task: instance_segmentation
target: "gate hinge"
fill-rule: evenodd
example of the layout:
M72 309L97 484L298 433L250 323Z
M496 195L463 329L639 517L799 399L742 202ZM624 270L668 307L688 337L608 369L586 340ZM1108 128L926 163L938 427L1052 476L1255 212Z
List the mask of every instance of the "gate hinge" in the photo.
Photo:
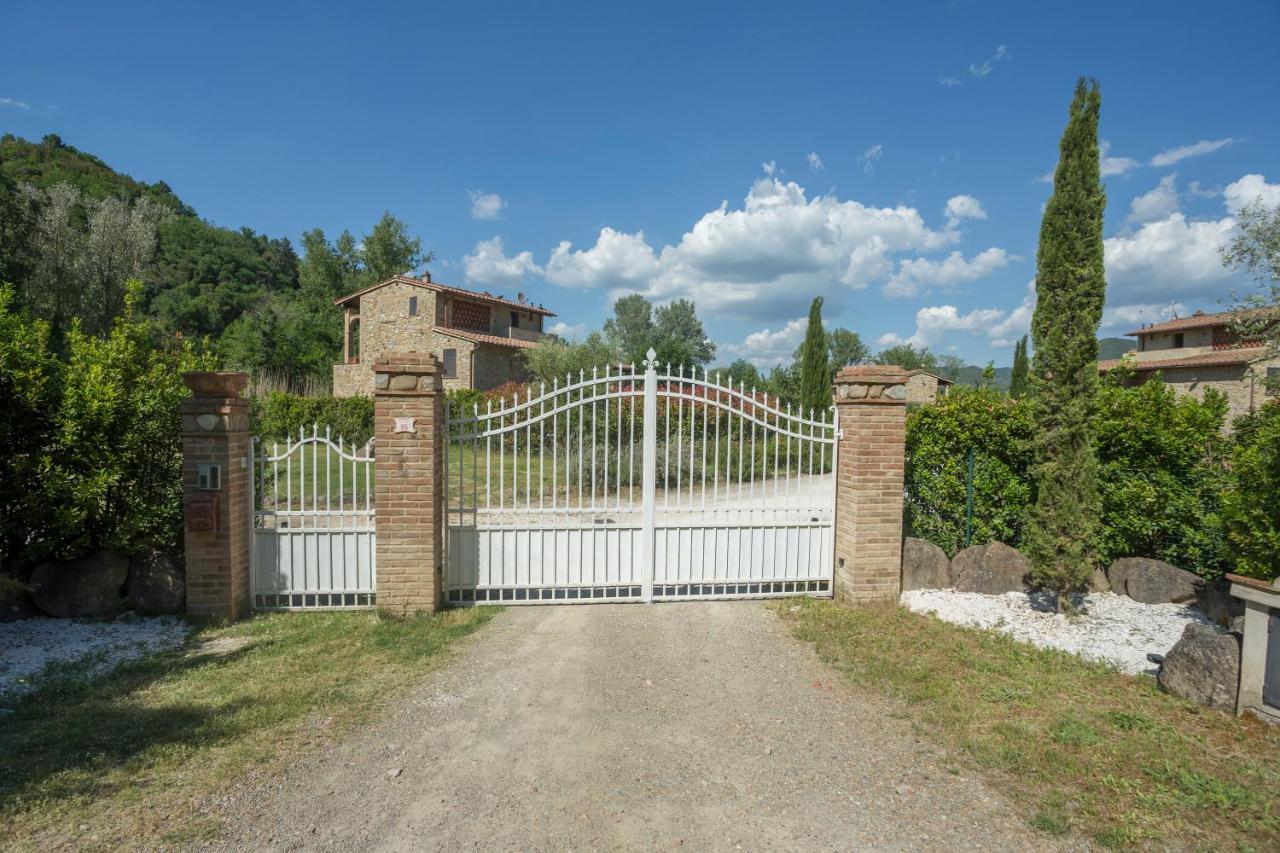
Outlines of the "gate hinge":
M837 440L842 440L844 437L844 429L836 429L836 436Z

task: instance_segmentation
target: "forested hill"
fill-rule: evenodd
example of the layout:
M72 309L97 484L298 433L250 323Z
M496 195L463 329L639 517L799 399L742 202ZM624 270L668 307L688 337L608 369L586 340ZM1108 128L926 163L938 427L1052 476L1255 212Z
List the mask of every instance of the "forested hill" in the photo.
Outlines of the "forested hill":
M277 375L293 383L327 379L341 339L339 314L330 305L331 299L430 260L397 219L386 213L361 240L345 231L331 243L319 227L302 235L303 260L287 238L273 238L248 228L230 229L204 220L162 180L152 184L136 180L51 134L36 143L9 134L0 138L0 280L14 284L19 305L50 322L56 340L76 317L88 331L102 335L123 307L123 277L134 276L144 281L142 308L159 336L207 339L226 366Z

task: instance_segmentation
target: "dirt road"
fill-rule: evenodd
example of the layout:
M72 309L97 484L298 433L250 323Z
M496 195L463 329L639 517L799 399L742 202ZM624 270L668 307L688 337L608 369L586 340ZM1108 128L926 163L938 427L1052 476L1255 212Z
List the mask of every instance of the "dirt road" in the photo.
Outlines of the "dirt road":
M225 804L231 818L221 843L244 849L436 850L691 849L805 850L854 849L1044 849L1052 846L984 785L932 748L918 741L893 704L846 686L762 604L751 602L510 608L467 644L454 659L368 730L320 756L302 761L273 785L242 785Z

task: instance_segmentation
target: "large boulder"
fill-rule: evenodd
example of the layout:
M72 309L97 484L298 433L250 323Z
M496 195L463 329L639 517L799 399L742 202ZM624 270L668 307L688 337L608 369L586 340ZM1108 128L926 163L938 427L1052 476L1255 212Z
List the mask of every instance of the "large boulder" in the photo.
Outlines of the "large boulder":
M185 600L185 572L183 562L171 555L152 550L136 555L130 565L126 593L126 602L130 608L143 613L156 614L173 614L181 610Z
M950 566L950 562L942 549L928 541L916 538L904 539L902 567L902 590L950 588L952 584Z
M1230 582L1223 577L1211 582L1205 582L1198 588L1196 596L1196 605L1206 617L1221 627L1230 629L1234 622L1244 615L1245 608L1243 600L1230 595Z
M1138 557L1128 557L1115 560L1108 569L1107 576L1114 591L1140 602L1149 604L1187 602L1196 598L1197 592L1203 581L1197 576L1157 559Z
M1029 591L1029 578L1030 564L1027 558L1011 547L1001 542L992 542L984 545L971 546L957 553L951 562L951 573L955 588L960 591L997 595L1017 591Z
M37 566L32 573L29 583L33 600L39 608L49 615L62 618L109 615L119 609L122 604L121 591L126 582L130 563L129 558L111 551L101 551L84 558L66 561L50 561Z
M1220 632L1210 626L1199 623L1189 623L1181 638L1163 659L1157 678L1160 687L1177 696L1223 711L1234 712L1237 698L1240 663L1240 640L1233 634Z

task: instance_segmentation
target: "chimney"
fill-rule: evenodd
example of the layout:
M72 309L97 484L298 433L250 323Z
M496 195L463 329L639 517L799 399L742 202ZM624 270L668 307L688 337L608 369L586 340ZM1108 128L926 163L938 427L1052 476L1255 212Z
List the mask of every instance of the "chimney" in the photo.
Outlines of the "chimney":
M424 271L421 277L421 280L426 283L431 283L432 280L429 271Z

